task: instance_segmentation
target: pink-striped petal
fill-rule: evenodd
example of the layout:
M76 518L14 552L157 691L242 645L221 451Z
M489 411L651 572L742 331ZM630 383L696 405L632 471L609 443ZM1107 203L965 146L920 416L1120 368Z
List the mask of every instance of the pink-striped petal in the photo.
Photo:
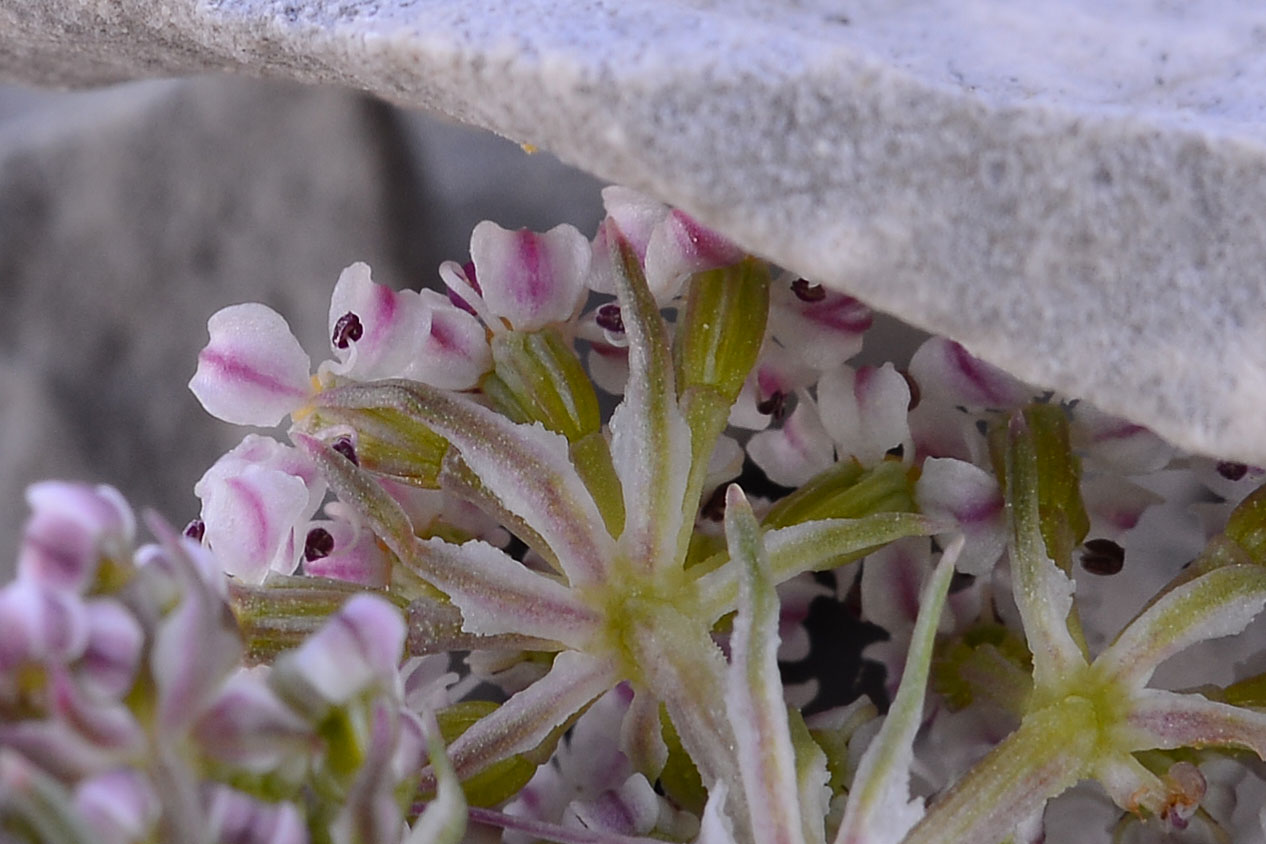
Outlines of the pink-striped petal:
M304 405L314 392L310 380L310 360L290 331L285 319L268 307L257 303L248 303L221 309L207 322L211 340L199 354L197 371L188 385L208 413L230 423L266 427L276 426L290 413Z
M1073 420L1070 431L1073 447L1085 456L1087 462L1120 474L1143 474L1163 469L1175 455L1175 449L1147 428L1100 411L1082 402L1073 407Z
M920 511L931 518L944 522L965 537L966 545L959 561L960 570L971 575L982 575L991 570L1006 548L1007 536L1005 502L996 480L988 473L973 464L951 458L926 458L915 494Z
M372 281L369 265L356 263L343 270L332 294L327 329L332 351L339 362L328 365L328 371L340 376L361 380L401 377L416 357L420 340L429 333L431 313L416 291L398 291Z
M204 540L225 572L251 583L260 583L271 571L289 575L294 572L301 558L308 525L325 492L325 486L317 477L311 461L294 449L267 438L252 435L214 464L195 485L194 492L202 502L201 519L205 527Z
M806 365L819 372L831 371L861 351L864 334L872 325L873 315L867 306L848 295L808 283L801 279L789 285L784 282L772 286L769 319L769 331L778 341L789 349Z
M963 406L971 410L1016 408L1028 402L1038 391L999 369L973 356L962 345L943 337L933 337L926 341L911 358L910 373L918 384L922 395L942 401L951 406Z
M806 395L802 395L796 408L780 427L758 432L749 439L747 450L750 457L774 483L790 487L798 487L834 463L835 445L823 424L819 409Z
M516 330L533 331L552 323L567 323L578 313L587 293L585 278L590 258L589 242L572 226L560 225L543 234L523 230L509 231L485 220L474 228L471 239L470 251L482 293L482 299L489 312ZM502 326L489 325L495 331Z
M686 280L694 273L735 264L742 260L745 254L743 250L716 232L702 225L681 210L671 209L655 226L647 244L644 263L648 286L657 302L667 303L677 296Z
M131 508L114 487L52 481L46 481L27 487L26 499L32 513L25 526L17 566L18 576L23 579L35 579L57 588L78 591L85 589L92 579L103 556L125 561L130 556L135 532L135 521Z
M866 367L856 370L849 367L840 367L824 374L818 383L817 396L823 425L837 446L841 460L851 457L868 466L877 464L892 447L903 445L910 449L910 435L906 417L910 399L910 390L905 378L889 363L880 368Z
M297 673L328 703L340 705L371 684L380 683L390 688L394 684L402 655L406 632L400 610L378 596L362 593L353 596L318 631L285 657L285 671Z
M421 339L417 354L409 367L401 373L402 377L418 380L441 389L466 390L475 387L483 374L492 368L492 359L485 328L475 316L451 304L443 295L431 290L423 290L420 294L423 303L430 311L429 330Z

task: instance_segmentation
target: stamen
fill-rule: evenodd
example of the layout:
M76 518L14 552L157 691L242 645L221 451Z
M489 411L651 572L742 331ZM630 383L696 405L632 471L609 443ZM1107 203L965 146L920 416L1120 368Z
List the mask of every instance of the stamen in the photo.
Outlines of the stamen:
M354 465L359 466L359 460L353 443L350 438L343 436L337 438L331 445L332 449L343 456Z
M759 413L773 417L774 420L780 421L786 416L786 394L780 391L776 391L767 398L758 402L756 406Z
M625 331L620 305L613 303L608 303L599 307L595 314L595 321L600 328L622 335Z
M1119 544L1111 540L1099 538L1090 540L1084 543L1084 550L1081 557L1081 565L1087 572L1102 576L1108 576L1116 574L1123 569L1125 551Z
M305 542L304 557L305 561L312 561L326 557L334 550L334 540L331 534L323 528L314 528L308 534Z
M349 311L337 320L332 333L332 342L335 347L341 349L347 349L350 343L357 341L363 336L363 326L356 314Z
M1248 468L1246 464L1234 462L1224 461L1218 463L1216 469L1221 476L1231 481L1237 481L1241 479L1246 475Z
M803 278L798 278L792 283L791 287L793 292L801 301L808 302L818 302L826 299L827 291L820 285L814 284Z
M197 542L201 542L205 534L205 525L203 521L199 519L192 519L184 529L183 535Z

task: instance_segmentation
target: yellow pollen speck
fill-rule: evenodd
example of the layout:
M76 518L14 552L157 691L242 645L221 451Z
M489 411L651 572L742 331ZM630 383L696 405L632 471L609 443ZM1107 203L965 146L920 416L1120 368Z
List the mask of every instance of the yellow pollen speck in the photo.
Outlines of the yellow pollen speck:
M529 155L534 154L538 152L538 147L532 144L527 143L520 144L522 150Z

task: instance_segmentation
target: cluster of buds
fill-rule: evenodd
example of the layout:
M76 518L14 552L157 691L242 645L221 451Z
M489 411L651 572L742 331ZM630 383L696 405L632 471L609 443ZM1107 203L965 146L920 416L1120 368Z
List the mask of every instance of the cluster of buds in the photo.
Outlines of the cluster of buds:
M23 539L16 580L0 591L0 716L0 826L7 840L125 844L143 841L387 844L460 840L467 819L456 781L446 774L442 798L409 831L404 822L419 770L430 761L447 773L432 707L442 706L453 677L417 664L402 667L428 682L408 700L400 657L406 633L399 612L383 598L366 594L352 595L305 641L267 669L248 670L220 564L198 545L152 519L160 543L134 548L135 521L131 509L113 488L51 482L32 486L27 496L34 511Z
M1242 631L1266 604L1266 493L1253 492L1261 470L1181 456L1147 430L1015 380L945 338L929 338L905 365L853 366L873 316L859 301L767 266L684 214L620 187L606 190L607 215L592 241L567 225L542 234L478 225L468 260L439 268L447 293L391 290L355 264L336 283L328 320L331 357L315 367L280 315L258 303L215 314L190 389L223 421L269 429L289 418L288 442L251 433L198 481L202 511L179 538L155 525L161 544L133 553L132 512L110 490L37 486L17 584L0 605L23 633L0 654L5 823L36 841L50 828L69 841L98 826L118 840L451 842L488 835L510 842L795 844L1042 840L1047 802L1082 782L1099 782L1121 838L1156 826L1219 835L1235 823L1208 805L1236 752L1266 756L1266 683L1257 675L1184 693L1147 687L1159 663L1196 643ZM840 659L810 629L812 617L852 613L887 633L865 653L887 671L868 699L832 699ZM1203 493L1184 539L1196 560L1176 573L1140 558L1149 510L1175 522L1186 501L1163 499L1156 478L1178 474ZM1143 583L1133 619L1075 597L1075 578ZM784 686L782 670L811 656L810 680Z

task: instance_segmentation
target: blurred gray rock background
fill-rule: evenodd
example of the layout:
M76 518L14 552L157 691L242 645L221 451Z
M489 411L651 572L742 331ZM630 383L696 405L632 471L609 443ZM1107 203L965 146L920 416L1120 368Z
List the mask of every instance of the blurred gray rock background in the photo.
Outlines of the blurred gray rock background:
M488 216L505 225L543 228L567 221L591 230L602 213L597 182L543 154L532 155L490 134L399 110L360 94L288 84L197 78L128 84L95 92L64 94L0 87L0 484L0 572L8 565L25 511L21 490L36 478L61 477L113 483L139 506L152 506L179 524L198 512L191 486L207 467L246 432L208 417L185 387L206 337L206 320L217 308L243 301L262 301L284 314L316 362L328 352L325 324L329 293L342 267L356 260L368 260L378 280L404 287L431 283L440 260L465 257L470 229Z

